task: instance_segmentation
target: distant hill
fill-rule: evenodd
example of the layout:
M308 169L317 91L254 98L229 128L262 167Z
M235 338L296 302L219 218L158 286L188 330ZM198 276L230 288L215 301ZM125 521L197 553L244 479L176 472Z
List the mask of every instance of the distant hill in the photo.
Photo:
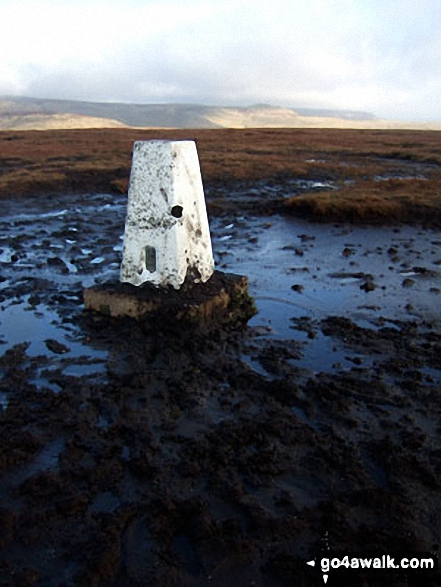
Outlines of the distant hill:
M0 120L6 116L20 116L41 115L50 116L62 114L72 114L93 118L96 123L98 119L103 120L103 126L112 121L121 125L132 127L155 128L214 128L218 125L208 122L207 115L213 108L203 106L178 104L142 104L108 103L26 98L8 97L0 100Z
M370 113L358 111L278 107L264 104L240 107L209 106L189 104L143 104L109 103L15 97L6 96L0 99L0 130L42 130L60 128L103 128L126 127L155 128L331 128L402 129L441 130L441 123L406 123L395 121L380 120Z
M34 114L0 115L0 130L40 130L63 129L100 128L125 128L125 125L115 120L86 116L71 113L63 114L44 114L36 113Z

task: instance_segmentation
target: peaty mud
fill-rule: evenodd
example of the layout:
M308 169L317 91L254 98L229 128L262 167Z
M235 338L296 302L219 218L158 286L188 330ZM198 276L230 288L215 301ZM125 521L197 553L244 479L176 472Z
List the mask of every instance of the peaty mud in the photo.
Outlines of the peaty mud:
M370 228L316 224L226 206L210 219L217 266L223 270L248 275L258 311L246 329L216 328L208 336L172 327L153 331L148 324L84 313L82 288L118 277L125 210L125 198L104 195L62 196L45 201L4 202L1 221L1 302L0 413L3 443L0 458L0 575L4 585L54 586L237 585L274 586L323 584L322 574L304 563L327 552L398 553L438 552L440 542L439 465L441 454L439 412L441 342L439 304L441 260L439 232L408 227ZM419 576L351 574L351 585L418 585ZM268 190L280 197L292 187L281 183ZM440 577L427 575L424 585L435 586Z

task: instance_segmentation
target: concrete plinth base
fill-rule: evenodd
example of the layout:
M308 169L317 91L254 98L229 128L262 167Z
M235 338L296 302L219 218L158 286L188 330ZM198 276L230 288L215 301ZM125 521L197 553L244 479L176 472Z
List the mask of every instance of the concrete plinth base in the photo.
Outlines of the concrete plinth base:
M155 327L184 324L191 325L201 330L206 330L219 325L231 324L244 325L256 312L252 298L248 295L248 277L216 271L206 283L185 282L180 290L159 288L147 283L137 287L127 283L115 282L95 286L84 290L84 308L114 318L132 318Z

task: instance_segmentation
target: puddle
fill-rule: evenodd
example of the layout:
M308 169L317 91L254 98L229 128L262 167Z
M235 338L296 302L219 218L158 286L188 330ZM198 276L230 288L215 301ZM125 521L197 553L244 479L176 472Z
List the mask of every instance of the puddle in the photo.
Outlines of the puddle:
M71 364L64 368L63 371L64 374L70 376L78 377L94 375L99 375L103 373L105 364L103 363L94 363L90 364Z
M438 293L441 281L439 231L403 226L396 228L314 224L303 220L278 216L243 216L210 218L210 226L217 269L249 276L250 294L255 297L258 313L249 323L252 328L261 329L261 339L295 340L302 343L301 358L292 362L297 366L315 371L332 371L336 365L346 370L354 367L353 359L329 337L325 337L317 327L312 336L294 327L291 319L306 316L317 322L329 315L345 316L365 328L377 329L385 317L398 320L440 320ZM83 288L119 277L126 206L126 197L98 194L94 196L63 196L58 199L58 210L50 210L50 201L39 202L42 210L36 210L32 200L21 203L6 201L0 221L0 262L2 267L0 329L1 352L29 340L28 356L46 355L56 367L60 367L60 355L47 348L47 339L54 340L68 349L63 356L69 359L84 357L105 361L107 353L79 340L82 333L70 324L70 316L82 311L81 294ZM260 182L248 187L237 186L232 196L240 201L263 195L271 200L278 199L297 190L333 188L332 184L301 179L286 182L282 185ZM87 362L64 365L64 375L94 377L104 372L103 363ZM34 379L35 384L57 391L58 385L40 373ZM252 369L261 374L267 373L250 354L243 358ZM54 300L56 291L64 293L60 302ZM370 364L367 357L359 357L364 365Z
M273 377L260 363L258 359L254 356L249 354L243 354L242 359L254 372L265 377Z
M9 404L9 394L8 394L4 392L0 392L0 407L4 410L6 410Z
M398 319L409 319L408 307L413 306L413 312L429 319L440 319L439 303L431 289L440 284L440 272L430 254L434 249L432 242L438 233L430 230L422 232L416 227L401 227L398 235L392 227L340 227L310 223L302 220L273 216L267 219L250 219L246 229L259 239L250 246L249 240L239 236L222 242L222 256L217 255L217 261L224 269L250 276L250 293L255 296L259 312L253 323L270 324L274 332L286 330L287 315L297 310L319 319L329 314L363 318L361 308L368 306L375 309L366 310L365 319L385 315ZM390 260L391 246L409 263L409 270ZM422 277L410 288L403 287L403 274L415 274ZM214 232L219 234L220 230L214 221ZM417 265L424 265L417 271L413 268ZM218 248L215 240L214 249L216 255ZM297 262L301 251L301 265ZM372 282L372 289L365 287Z
M377 182L395 180L412 180L427 181L427 177L421 174L410 175L390 174L384 174L382 175L376 175L373 179Z
M240 232L227 240L213 242L217 262L223 265L222 269L249 276L251 293L255 298L258 314L250 320L249 326L259 330L264 339L295 340L304 344L301 350L302 358L293 362L298 368L310 370L314 373L353 369L355 365L370 367L374 361L371 355L352 355L331 337L327 337L316 327L310 335L297 329L291 320L305 316L317 322L329 315L345 316L362 328L377 330L385 325L385 315L390 320L407 320L412 319L439 320L441 316L437 296L432 293L440 279L436 263L432 261L437 231L422 231L416 227L400 227L399 232L390 227L358 227L315 224L297 219L273 216L269 218L251 218L247 223L247 236ZM270 376L251 353L242 357L252 370L264 376ZM409 269L405 269L398 263L391 263L390 256L395 250L408 263ZM233 227L213 221L213 232L219 235ZM416 283L409 287L402 283L406 275L413 275ZM388 322L393 329L400 330L393 322ZM250 247L250 233L255 239Z
M51 311L43 306L38 306L38 310L34 311L30 309L29 304L25 301L20 303L11 305L3 310L0 315L0 323L3 335L8 339L4 351L18 344L24 342L31 342L27 353L31 355L47 354L47 349L44 341L47 339L60 337L59 318L55 311ZM65 336L62 336L62 342L65 342Z
M34 384L37 388L42 389L48 389L57 395L62 389L62 387L48 378L42 375L37 375L39 376L29 379L29 383Z
M55 310L50 310L47 306L40 304L33 309L28 304L28 300L5 307L0 314L0 323L2 335L6 338L7 342L2 348L3 352L18 344L25 342L30 342L27 352L28 356L47 355L51 357L57 356L57 351L50 351L47 341L55 340L60 345L64 346L67 350L62 352L63 357L79 357L86 356L104 360L107 356L107 352L95 349L74 340L70 334L61 323L61 319Z

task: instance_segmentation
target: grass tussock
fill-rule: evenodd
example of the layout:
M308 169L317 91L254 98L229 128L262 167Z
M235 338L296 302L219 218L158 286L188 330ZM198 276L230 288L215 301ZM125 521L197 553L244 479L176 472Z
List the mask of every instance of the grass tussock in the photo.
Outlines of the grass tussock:
M215 182L225 183L238 180L250 181L266 179L303 179L332 182L337 189L288 198L284 209L299 214L307 214L322 220L334 219L364 222L397 221L413 222L430 220L441 223L441 159L440 132L424 131L305 129L250 129L182 130L88 129L84 130L68 130L0 132L0 197L39 196L52 193L71 192L89 193L99 191L126 193L129 181L132 149L134 140L171 139L178 140L187 139L196 140L204 183Z
M420 180L399 180L395 179L386 181L362 181L354 185L341 187L341 189L287 198L283 205L288 212L309 216L319 220L349 221L359 223L380 223L391 222L420 223L436 225L441 225L441 182L432 182Z

